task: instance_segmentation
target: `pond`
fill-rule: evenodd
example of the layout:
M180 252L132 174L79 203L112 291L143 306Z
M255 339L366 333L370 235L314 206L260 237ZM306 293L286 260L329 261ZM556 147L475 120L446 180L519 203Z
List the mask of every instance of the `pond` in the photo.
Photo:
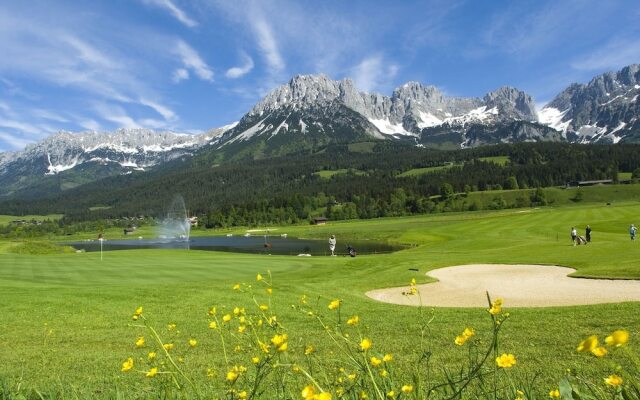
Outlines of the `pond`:
M188 241L179 239L142 239L120 240L103 240L103 251L137 249L184 249L235 252L240 253L286 255L300 255L325 256L329 255L328 240L305 239L277 236L250 236L222 236L192 237ZM338 237L338 243L336 247L336 255L348 255L347 246L352 246L356 251L358 255L388 253L404 249L404 246L395 245L367 240L340 241ZM89 252L100 251L100 242L96 240L91 241L71 242L63 243L77 249Z

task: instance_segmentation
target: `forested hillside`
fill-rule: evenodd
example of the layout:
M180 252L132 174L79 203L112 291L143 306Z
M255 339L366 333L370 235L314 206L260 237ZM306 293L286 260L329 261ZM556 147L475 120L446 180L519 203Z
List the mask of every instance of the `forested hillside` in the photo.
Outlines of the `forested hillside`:
M369 218L449 210L455 198L470 192L502 189L533 188L563 185L573 181L607 179L618 180L618 172L633 172L640 166L639 145L577 145L550 143L527 143L491 146L453 151L438 151L389 142L333 145L316 154L302 154L281 158L230 163L217 166L191 166L160 174L135 173L130 175L109 178L46 198L9 200L0 204L0 213L14 215L64 213L67 221L113 219L128 216L162 216L175 194L184 196L189 213L200 217L201 223L209 227L301 222L317 216L325 216L331 219ZM467 209L478 208L477 204L467 203ZM529 201L521 201L522 205L529 205ZM531 202L537 202L532 194Z

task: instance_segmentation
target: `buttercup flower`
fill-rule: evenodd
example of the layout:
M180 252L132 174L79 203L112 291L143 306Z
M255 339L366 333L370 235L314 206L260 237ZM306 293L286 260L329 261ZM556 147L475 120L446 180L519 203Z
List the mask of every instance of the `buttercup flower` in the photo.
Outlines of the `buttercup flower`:
M370 361L371 361L372 366L377 367L382 363L382 360L374 356L375 357L371 357Z
M260 304L259 309L262 311L267 311L269 309L268 305L263 305L265 304L261 305Z
M235 382L236 381L238 377L238 373L232 370L232 371L227 372L226 376L226 380L231 382Z
M211 321L209 324L209 328L212 329L217 329L217 325L216 321Z
M549 392L549 396L552 398L560 398L560 393L558 389L554 389Z
M174 330L176 328L176 324L174 323L169 323L167 326L168 330Z
M371 348L372 344L372 341L369 339L365 338L361 340L360 347L363 352Z
M263 276L261 274L257 274L256 279L256 281L261 281L263 280Z
M238 283L234 285L232 289L235 290L239 290L240 288L240 284Z
M581 341L576 350L579 352L593 351L598 345L598 340L597 336L593 335L585 339L586 340Z
M156 352L149 352L148 355L148 359L151 360L155 359L157 355Z
M313 346L311 345L307 345L305 348L304 354L307 355L308 355L312 354L315 350Z
M238 395L238 399L242 400L247 399L248 395L246 391L242 390L244 391L239 392Z
M139 348L144 346L145 342L144 336L143 338L142 336L138 338L135 343L135 346Z
M164 349L168 351L173 349L174 348L174 344L172 343L167 343L163 345Z
M146 373L146 377L150 378L155 377L158 371L157 367L153 367Z
M627 343L628 341L629 336L629 332L625 330L616 330L609 336L605 337L605 342L607 345L619 347Z
M604 380L606 384L611 386L614 387L620 386L623 382L623 380L620 376L616 375L610 375L609 377L604 379Z
M328 306L328 307L330 310L334 310L340 307L340 305L341 301L337 299L332 301L331 301Z
M232 318L230 314L225 314L222 319L224 321L222 322L227 322L231 321Z
M124 362L123 362L121 370L122 372L126 372L132 369L134 365L134 362L132 358L130 357Z
M197 343L197 340L192 338L188 342L191 347L196 347Z
M403 385L401 389L402 393L407 394L409 394L413 392L413 386L411 385Z
M356 325L359 323L359 317L356 315L357 316L353 316L347 320L347 324L351 326L355 326Z
M459 335L458 337L457 335L454 341L455 344L461 346L467 341L467 337L463 336L464 335Z
M468 327L463 331L462 335L466 337L467 338L469 338L475 335L475 332L473 328Z
M390 354L385 354L383 358L383 361L386 362L391 362L393 360L393 356Z
M217 312L217 311L216 307L211 307L209 311L208 312L209 315L211 316L215 316Z
M312 400L315 394L315 389L313 386L309 385L309 386L304 387L301 393L302 398L306 400Z
M596 356L600 358L605 356L608 352L606 348L602 347L596 347L590 352Z
M516 360L514 355L513 354L509 354L503 353L502 355L496 358L496 362L499 368L509 368L516 364Z

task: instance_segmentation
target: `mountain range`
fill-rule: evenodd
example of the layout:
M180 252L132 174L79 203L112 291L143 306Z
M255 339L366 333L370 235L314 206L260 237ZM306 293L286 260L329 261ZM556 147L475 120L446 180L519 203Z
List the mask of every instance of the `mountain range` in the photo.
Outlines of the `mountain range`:
M401 141L417 146L449 149L504 143L543 141L579 143L640 143L640 65L634 64L615 72L610 72L594 77L588 84L572 84L538 111L531 95L512 87L502 87L479 98L449 97L434 86L425 86L417 82L409 82L394 90L391 96L359 91L351 80L334 81L323 75L298 75L266 96L236 123L195 135L165 131L160 132L144 129L119 129L113 132L58 132L17 152L0 153L0 196L8 196L30 187L46 187L52 190L63 190L109 176L153 169L176 160L213 164L229 160L256 159L319 151L331 144L380 140Z

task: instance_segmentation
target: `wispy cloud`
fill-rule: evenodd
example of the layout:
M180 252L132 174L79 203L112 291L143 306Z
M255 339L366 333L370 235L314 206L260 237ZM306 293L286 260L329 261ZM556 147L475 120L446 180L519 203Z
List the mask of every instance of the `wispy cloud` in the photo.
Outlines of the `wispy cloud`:
M352 69L352 75L357 87L361 90L368 92L377 91L387 88L399 70L399 66L397 64L385 62L381 55L375 55L365 59L362 61Z
M258 44L266 59L267 63L275 73L281 72L285 67L285 63L280 53L278 44L271 28L267 20L260 15L258 15L253 21L253 26Z
M185 69L189 69L201 79L203 80L212 82L214 74L213 71L194 49L182 40L178 40L174 49L175 54L179 57Z
M588 71L616 70L623 66L634 63L640 63L640 39L635 38L619 38L611 40L601 47L571 62L571 67L577 70Z
M14 134L6 132L0 131L0 140L10 145L13 149L18 150L23 148L28 144L33 142L33 140L25 139L19 134Z
M131 117L127 113L122 107L116 105L96 102L92 107L101 118L115 123L119 126L125 128L142 128L142 126Z
M237 67L233 67L227 70L225 74L226 77L232 79L238 78L243 76L250 72L254 67L254 63L252 58L245 53L243 51L241 54L242 61L242 65Z
M178 83L184 80L188 80L190 76L189 71L183 68L178 68L180 69L176 69L173 73L172 79L174 83Z
M146 4L151 5L162 8L169 12L179 21L188 27L192 28L198 25L198 23L189 17L183 10L179 8L170 0L142 0Z

